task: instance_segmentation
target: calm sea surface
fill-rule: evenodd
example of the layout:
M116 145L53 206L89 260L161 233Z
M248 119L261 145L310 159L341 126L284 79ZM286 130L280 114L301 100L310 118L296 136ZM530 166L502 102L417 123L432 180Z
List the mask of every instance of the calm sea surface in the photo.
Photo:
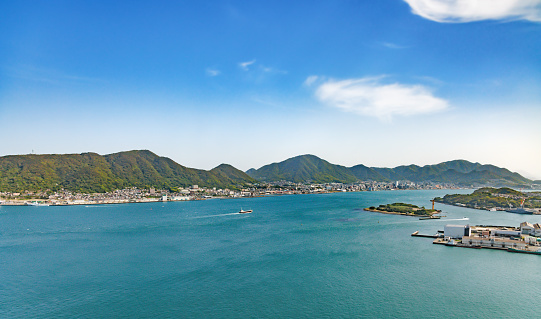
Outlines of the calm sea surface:
M467 191L399 191L280 196L263 198L98 206L44 207L0 207L0 318L357 318L361 317L398 318L538 318L541 311L541 256L505 253L501 251L467 249L433 245L430 239L410 237L413 231L432 234L447 224L489 224L514 226L524 221L541 223L541 216L523 216L501 212L491 212L439 205L448 218L424 221L409 217L363 212L363 207L401 201L429 207L431 197ZM255 210L252 214L233 214L242 208Z

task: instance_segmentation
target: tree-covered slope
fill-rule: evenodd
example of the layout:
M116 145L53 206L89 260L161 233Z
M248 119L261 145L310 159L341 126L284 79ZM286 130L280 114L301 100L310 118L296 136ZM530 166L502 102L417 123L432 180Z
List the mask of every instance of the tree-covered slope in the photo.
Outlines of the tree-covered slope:
M524 208L537 208L541 207L541 194L533 192L524 193L510 188L495 188L488 187L475 190L472 194L448 194L443 197L436 197L435 200L442 203L453 205L464 206L472 208L481 208L486 209L497 208L504 209L520 207L523 202Z
M380 181L384 182L385 181L389 181L393 180L390 175L386 175L386 171L383 176L381 169L379 172L377 168L371 168L361 164L349 168L349 171L359 180L365 180Z
M63 188L68 190L86 192L102 192L129 187L155 187L160 188L183 187L195 184L207 187L237 187L255 181L245 174L231 167L227 170L206 171L185 167L166 157L160 157L148 150L115 153L103 156L95 153L56 155L21 155L0 157L0 191L49 190L57 190Z
M348 183L356 181L387 181L408 180L414 182L424 182L428 181L446 183L450 183L466 185L492 183L503 185L520 185L531 181L504 168L500 168L492 165L483 165L462 160L449 161L438 164L422 166L414 165L400 166L393 168L368 167L361 164L349 168L332 164L312 155L302 155L277 163L270 164L257 169L250 169L247 174L257 179L268 181L275 181L284 180L296 182L314 182L318 183L331 182L341 182Z
M232 184L243 183L257 183L257 181L244 172L228 164L222 164L209 171L219 177L227 181Z
M307 182L309 181L317 183L338 182L355 182L357 179L346 167L332 164L313 155L303 155L291 158L279 163L275 163L264 166L257 170L248 170L249 175L256 179L267 181L277 181L284 180L294 182Z

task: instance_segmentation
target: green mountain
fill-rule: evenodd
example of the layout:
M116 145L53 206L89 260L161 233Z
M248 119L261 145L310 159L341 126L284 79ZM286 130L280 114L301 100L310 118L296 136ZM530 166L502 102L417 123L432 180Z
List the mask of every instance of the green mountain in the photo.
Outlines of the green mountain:
M391 180L390 176L387 176L386 172L382 171L381 169L375 168L371 168L361 164L349 168L349 170L357 180L362 180L383 181L387 181Z
M428 181L453 183L461 185L466 185L492 183L496 185L519 185L532 182L517 173L510 172L509 170L491 165L483 165L462 160L455 160L433 165L420 166L414 165L400 166L393 168L384 168L368 167L362 164L351 167L346 167L332 164L313 155L302 155L277 163L270 164L257 169L248 169L247 174L256 179L269 182L284 180L296 182L313 182L317 183L334 182L350 183L357 181L387 181L408 180L414 182L423 182Z
M142 188L151 187L161 188L184 187L196 184L203 187L236 188L254 182L253 178L229 165L221 165L210 171L201 170L185 167L166 157L160 157L148 150L138 150L116 153L103 156L95 153L56 155L20 155L0 157L0 191L46 190L45 189L57 190L62 188L73 191L88 192L102 192L129 187L138 187Z
M230 188L239 188L259 181L276 181L309 182L318 183L337 182L350 183L358 181L385 181L408 180L414 182L432 181L437 182L447 182L466 185L491 183L496 186L528 184L532 182L518 174L503 168L460 160L420 167L416 165L400 166L393 168L376 168L359 165L348 167L332 164L313 155L303 155L288 159L282 162L266 165L257 170L251 169L245 173L225 163L209 171L185 167L166 157L160 157L148 150L137 150L104 155L93 153L54 155L17 155L0 157L0 191L49 190L64 189L81 192L102 192L131 187L146 188L150 187L163 188L187 187L195 184L205 187Z
M228 164L222 164L213 169L209 172L221 178L225 181L229 181L227 182L232 185L250 183L257 183L257 180L256 180L245 173Z
M267 181L278 181L282 180L294 182L309 182L311 181L320 183L335 182L354 182L358 179L350 173L349 169L343 166L335 165L328 162L313 155L303 155L291 158L279 163L275 163L264 166L257 170L251 169L246 173L256 179Z

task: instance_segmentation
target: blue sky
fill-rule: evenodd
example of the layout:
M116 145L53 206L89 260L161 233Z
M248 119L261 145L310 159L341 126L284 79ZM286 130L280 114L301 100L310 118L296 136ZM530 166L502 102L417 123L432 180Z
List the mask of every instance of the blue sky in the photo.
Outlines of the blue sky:
M36 153L77 153L91 151L103 154L132 149L149 149L189 167L209 169L225 162L243 170L307 153L344 165L395 166L409 164L427 165L458 158L501 166L541 180L541 18L541 0L344 0L322 1L7 1L0 2L0 135L0 155Z

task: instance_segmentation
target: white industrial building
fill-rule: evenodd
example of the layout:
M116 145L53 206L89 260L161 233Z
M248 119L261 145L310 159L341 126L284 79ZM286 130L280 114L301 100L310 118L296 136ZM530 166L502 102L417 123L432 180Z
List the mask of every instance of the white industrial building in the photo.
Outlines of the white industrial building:
M521 234L525 234L527 235L531 234L534 234L535 230L535 229L534 225L528 222L524 222L520 224Z
M488 238L469 236L465 236L462 238L462 242L464 245L481 247L487 247L504 248L502 249L508 248L525 249L529 242L527 241L509 239L509 238L494 237Z
M469 224L467 225L445 225L444 230L444 237L448 237L453 238L460 239L465 236L471 236L471 229Z
M492 231L491 230L491 235L494 236L517 237L519 237L521 233L520 230L501 229L496 229Z

